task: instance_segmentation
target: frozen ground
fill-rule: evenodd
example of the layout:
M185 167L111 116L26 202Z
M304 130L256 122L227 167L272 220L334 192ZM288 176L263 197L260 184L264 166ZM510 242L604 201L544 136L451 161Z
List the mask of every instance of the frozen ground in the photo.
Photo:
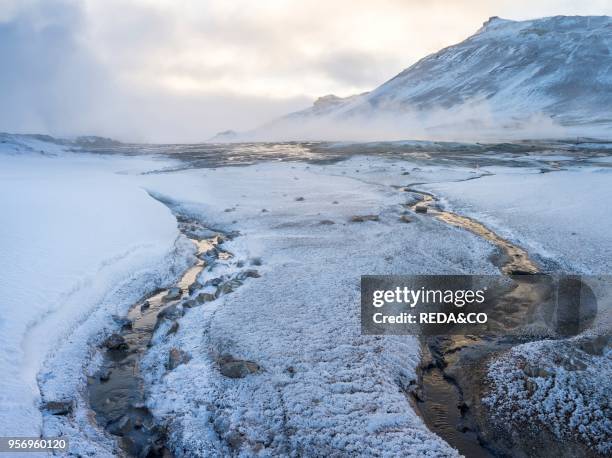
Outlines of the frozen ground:
M244 233L228 246L238 258L262 257L262 278L250 281L229 299L210 304L217 312L202 308L183 318L177 344L194 354L192 362L160 380L157 365L165 363L167 342L155 348L148 361L153 392L151 403L160 417L171 416L174 445L186 444L204 454L228 449L229 437L214 436L220 424L226 436L240 430L247 453L264 444L269 454L295 448L310 452L348 450L370 452L411 448L416 453L457 454L429 430L414 413L402 389L412 380L419 357L418 342L412 338L365 339L359 335L358 313L359 277L360 273L488 271L490 247L475 237L424 218L409 225L398 221L402 196L393 189L342 175L358 175L354 168L367 165L353 161L326 167L270 163L242 168L139 175L139 171L167 167L165 163L139 158L100 157L70 154L53 145L28 143L30 149L5 145L2 156L2 209L8 223L2 227L3 365L2 434L40 434L39 387L45 400L77 399L73 417L45 417L44 434L68 434L74 452L102 456L116 453L108 437L90 425L81 395L87 369L94 354L88 345L114 326L111 314L120 314L145 291L170 281L178 272L175 255L187 260L184 246L176 240L176 224L168 209L148 195L147 190L173 199L214 226ZM214 363L214 354L227 351L255 360L266 370L245 380L231 381L220 375ZM380 213L381 222L347 223L354 214ZM368 165L373 178L394 165L374 162ZM470 246L466 256L455 246ZM335 225L320 225L323 219L334 220ZM19 287L33 281L34 287ZM214 415L216 426L207 421Z
M168 209L147 192L217 229L240 232L240 236L223 244L235 257L202 274L201 281L239 270L239 262L259 270L261 277L248 279L235 292L189 311L181 318L178 333L166 336L160 331L143 364L153 412L170 427L171 444L179 455L244 454L279 455L292 450L309 455L353 453L380 455L456 456L456 452L427 428L413 410L405 390L414 378L420 356L418 341L412 337L361 337L359 317L359 279L361 274L412 273L498 273L489 260L494 248L475 236L424 215L411 214L412 224L398 220L411 194L397 188L408 185L435 191L453 210L476 217L533 251L537 258L579 272L606 272L611 255L605 243L605 228L611 226L600 210L610 202L609 169L603 165L539 174L539 163L476 168L474 163L444 165L421 154L396 159L361 155L335 164L268 162L240 167L189 170L170 162L140 157L74 155L47 144L29 143L29 149L6 144L0 158L0 207L8 223L0 227L2 337L1 370L10 376L2 380L0 431L4 434L37 434L41 429L36 378L45 398L73 398L85 387L85 369L95 367L95 352L86 345L114 326L111 314L121 314L146 291L171 282L190 259L188 246L177 238L176 222ZM71 436L76 453L110 456L116 451L109 437L91 425L79 393L76 412L70 417L46 417L44 433ZM220 375L217 359L223 353L258 363L263 370L239 380ZM175 346L188 352L193 359L170 372L165 369L169 350ZM350 223L353 215L379 215L379 221ZM143 174L139 172L173 168L175 172ZM564 238L575 237L575 245L564 246ZM564 155L544 159L562 162ZM59 157L39 154L40 148ZM249 265L258 257L262 266Z
M560 439L571 443L576 440L604 456L609 456L612 451L612 423L609 398L612 387L612 352L609 347L598 349L578 338L565 341L542 341L518 346L491 364L489 376L492 388L484 402L490 407L495 422L508 430L523 431L526 440L536 444L547 430L555 441Z
M492 248L471 235L418 216L412 224L399 222L402 194L388 187L366 183L385 170L401 180L400 166L384 161L358 158L332 166L269 164L245 167L183 172L180 187L173 175L150 175L148 188L182 203L183 210L193 213L216 227L241 231L241 236L223 246L235 254L234 263L256 257L262 259L261 278L249 280L235 292L205 306L190 310L180 321L178 334L160 340L144 361L153 385L150 405L156 414L171 425L173 446L201 455L233 452L268 455L286 454L291 450L308 455L351 453L450 456L457 454L424 426L415 414L403 389L415 378L415 368L419 361L419 343L412 337L365 337L360 335L359 312L359 283L361 273L495 272L486 259ZM215 361L221 353L257 362L264 370L244 379L232 380L221 375ZM183 348L193 357L190 362L167 374L164 367L171 347ZM350 223L351 215L380 214L380 222ZM222 271L205 272L203 280L220 275ZM320 224L325 219L335 224Z
M595 159L587 167L571 164L572 157L547 155L543 158L532 156L524 161L544 160L558 162L557 169L542 174L539 167L518 168L510 166L482 167L479 172L492 174L475 180L423 184L418 187L440 196L443 204L455 211L484 222L498 233L526 248L542 265L544 270L593 275L609 275L612 267L612 247L610 235L612 219L606 209L612 207L612 170L609 166L609 158ZM547 447L547 441L565 441L566 453L577 455L596 452L604 456L612 452L612 415L607 398L612 390L612 354L609 340L596 335L609 336L611 327L610 277L606 277L607 288L599 292L598 315L589 334L561 341L544 341L520 345L490 364L488 375L490 390L486 402L499 429L537 447ZM424 181L431 181L436 175L435 168L420 172Z
M484 167L480 170L495 174L476 180L438 183L421 187L441 196L454 211L471 216L495 229L500 234L518 243L543 261L549 259L558 264L549 269L575 273L594 274L606 274L612 272L612 246L610 235L612 224L612 213L606 209L612 208L612 168L592 166L570 167L566 170L541 173L539 168L518 168L508 167ZM552 157L558 161L562 166L564 157Z
M185 254L175 255L183 244L177 242L176 221L167 208L150 198L131 176L134 171L153 166L153 161L146 159L125 159L79 156L64 152L59 146L30 139L23 142L3 142L0 148L0 207L2 215L0 231L0 373L0 435L38 436L42 430L39 384L47 401L74 397L74 391L84 383L84 363L89 356L88 340L113 325L111 314L122 314L139 295L165 281L171 282L178 264L184 264Z

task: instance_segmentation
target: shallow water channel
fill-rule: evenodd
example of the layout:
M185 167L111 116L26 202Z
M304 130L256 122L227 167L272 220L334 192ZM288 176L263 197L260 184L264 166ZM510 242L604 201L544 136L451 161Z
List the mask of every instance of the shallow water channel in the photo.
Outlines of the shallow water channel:
M486 365L492 356L524 341L513 337L482 337L466 335L449 335L445 336L430 336L421 338L423 356L419 371L418 389L413 392L418 410L428 427L467 457L485 457L498 456L502 454L483 432L486 415L480 402L485 388L483 384L486 373ZM412 189L404 189L421 197L418 202L410 205L410 209L418 213L424 213L444 222L467 230L495 245L501 254L494 262L502 274L512 276L513 286L496 298L500 305L507 308L508 325L519 322L521 317L537 308L550 295L550 290L532 278L532 274L539 274L539 268L526 251L503 238L484 225L470 218L437 208L434 195Z
M161 290L135 304L131 307L120 331L113 335L118 344L103 350L103 362L95 377L89 377L89 399L97 424L113 435L117 436L119 445L128 456L145 457L172 457L171 452L165 447L166 435L164 428L157 424L145 404L145 390L140 371L140 361L147 350L160 316L161 312L178 303L189 295L189 287L195 283L198 276L206 266L206 261L201 258L213 249L217 256L221 253L230 255L218 249L219 236L204 239L190 238L196 247L198 259L195 264L186 270L173 288Z

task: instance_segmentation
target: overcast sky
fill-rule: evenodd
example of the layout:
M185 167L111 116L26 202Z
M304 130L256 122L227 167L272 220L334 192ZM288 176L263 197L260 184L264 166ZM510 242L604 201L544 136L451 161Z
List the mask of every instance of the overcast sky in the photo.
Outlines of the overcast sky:
M561 14L612 14L611 0L382 0L311 0L295 1L273 0L0 0L0 131L46 133L59 136L93 134L134 141L189 142L203 140L224 129L247 130L284 113L307 107L319 96L332 93L343 96L370 90L429 53L460 41L474 33L489 16L522 19Z

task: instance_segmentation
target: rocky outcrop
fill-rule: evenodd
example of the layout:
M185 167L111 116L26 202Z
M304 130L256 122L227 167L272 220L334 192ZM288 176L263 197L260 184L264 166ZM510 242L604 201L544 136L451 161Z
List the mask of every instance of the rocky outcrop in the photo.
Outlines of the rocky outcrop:
M356 215L352 217L351 217L350 221L355 223L359 222L374 221L379 221L379 216L377 215Z
M163 301L166 302L177 300L181 298L182 294L182 292L180 288L176 287L171 287L168 291L165 297L164 295Z
M221 374L229 378L243 378L250 374L256 373L260 370L260 366L256 363L251 361L235 359L233 356L225 354L218 359L218 363Z
M124 350L128 349L128 345L123 336L119 335L121 334L114 333L105 340L103 345L110 350Z
M74 407L74 402L71 400L58 400L56 401L47 401L42 404L42 410L43 410L53 415L68 415L73 411Z
M172 348L169 353L168 360L166 364L166 368L170 371L176 369L177 367L190 361L191 358L189 354L182 350L177 348Z

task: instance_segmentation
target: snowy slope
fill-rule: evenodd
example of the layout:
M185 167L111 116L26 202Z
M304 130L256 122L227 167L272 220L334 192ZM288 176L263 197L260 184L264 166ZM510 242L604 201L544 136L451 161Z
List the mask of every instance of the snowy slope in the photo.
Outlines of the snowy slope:
M251 134L256 138L357 139L396 139L407 138L482 139L483 135L501 138L583 135L604 136L612 123L612 20L607 16L572 17L558 16L526 21L512 21L494 17L488 20L478 32L459 44L445 48L422 59L371 92L342 99L330 95L319 99L313 107L287 116L264 126Z
M175 219L165 207L152 199L135 183L133 173L159 164L150 159L107 158L67 153L59 143L50 143L43 138L3 135L0 147L0 210L2 217L0 228L0 372L0 435L39 436L42 426L39 386L48 387L42 395L53 401L55 396L73 398L76 387L84 381L83 363L88 355L87 340L114 325L110 315L121 312L144 291L173 280L177 231ZM46 375L39 372L47 360ZM129 289L122 288L128 282Z

